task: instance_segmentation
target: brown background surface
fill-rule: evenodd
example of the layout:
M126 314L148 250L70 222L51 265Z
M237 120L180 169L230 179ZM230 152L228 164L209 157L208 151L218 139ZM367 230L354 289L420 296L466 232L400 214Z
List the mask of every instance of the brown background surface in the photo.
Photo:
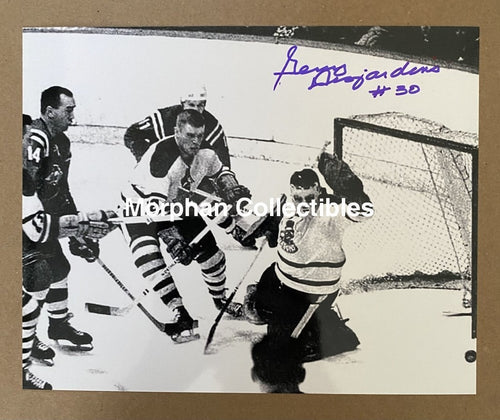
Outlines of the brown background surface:
M421 419L500 419L499 362L500 289L498 256L499 252L497 226L500 201L498 183L499 142L497 138L499 115L498 111L500 72L498 68L500 11L499 0L475 1L429 1L388 0L372 2L369 6L360 1L304 1L297 2L236 0L144 1L20 1L0 0L1 21L0 78L2 84L0 138L0 177L2 184L0 207L1 238L0 247L2 288L0 294L0 419L64 419L118 420L191 419ZM478 383L476 396L277 395L237 394L199 394L36 391L22 391L21 386L20 324L21 320L20 290L21 278L21 202L20 115L22 111L22 81L21 44L23 26L156 26L179 25L267 25L277 26L281 24L300 25L390 25L480 26L480 95L479 248L478 268L479 288L478 352L477 369Z

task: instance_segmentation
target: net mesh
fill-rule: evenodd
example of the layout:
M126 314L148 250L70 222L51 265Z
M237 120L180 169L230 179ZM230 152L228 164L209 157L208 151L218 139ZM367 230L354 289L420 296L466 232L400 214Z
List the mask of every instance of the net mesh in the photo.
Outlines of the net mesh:
M354 225L345 232L344 246L348 259L342 275L347 280L368 277L427 275L452 275L469 285L471 276L472 176L472 157L470 153L453 150L447 147L435 146L346 126L342 132L343 158L363 181L367 192L374 204L375 214L370 220ZM352 119L412 133L428 135L471 145L477 145L477 138L470 133L454 132L433 122L398 113L358 116Z

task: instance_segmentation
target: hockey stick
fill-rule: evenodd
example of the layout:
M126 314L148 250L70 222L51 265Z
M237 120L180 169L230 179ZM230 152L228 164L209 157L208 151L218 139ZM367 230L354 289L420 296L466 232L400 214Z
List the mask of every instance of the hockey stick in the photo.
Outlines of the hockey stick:
M137 299L134 296L129 290L116 276L106 265L100 258L95 258L98 263L104 270L115 282L128 297L134 301ZM139 302L137 306L156 327L162 332L166 332L166 324L159 321ZM111 314L106 311L106 307L103 305L94 304L90 303L86 303L86 309L90 312L98 313L103 314Z
M182 217L171 214L166 215L162 215L140 216L119 216L107 219L107 221L114 224L148 224L160 222L171 222L175 221L182 220Z
M90 312L108 315L117 316L122 316L127 314L134 306L138 306L142 301L148 294L150 290L144 289L142 297L133 297L133 302L130 304L123 307L119 307L101 304L87 302L85 305L86 309ZM210 230L207 225L189 244L189 246L196 245ZM173 267L178 263L178 259L174 259L164 270L169 270Z
M318 297L316 302L310 304L306 311L291 334L291 337L296 339L300 335L304 328L320 305L326 298L329 295L325 294Z
M160 214L156 215L122 216L118 216L108 219L107 221L114 224L147 224L163 222L172 222L184 219L182 216L174 214ZM215 202L220 202L223 200L221 198L213 194L211 194L199 189L191 190L193 191L182 189L188 193L193 193L205 198L208 200Z
M259 256L267 240L264 239L257 250L253 259L251 263L245 273L235 287L233 291L226 301L224 305L215 319L213 324L208 334L204 349L204 354L207 354L208 347L209 347L213 339L216 330L227 308L232 301L238 290L240 286L243 282L251 270Z

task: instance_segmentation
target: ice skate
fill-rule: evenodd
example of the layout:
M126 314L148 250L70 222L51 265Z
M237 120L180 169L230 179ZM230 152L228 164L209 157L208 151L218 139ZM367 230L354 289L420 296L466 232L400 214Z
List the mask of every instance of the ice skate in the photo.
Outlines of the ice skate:
M245 319L244 311L243 310L243 306L241 303L233 302L227 302L227 298L213 298L216 307L220 312L225 306L225 313L234 319Z
M172 340L176 343L184 343L196 340L200 338L199 334L193 332L194 329L198 327L198 320L193 320L185 308L182 306L175 309L175 313L174 322L165 325L165 330L166 334L170 336Z
M45 365L49 366L53 366L54 364L53 358L55 357L55 353L53 349L41 341L35 336L32 349L31 356L32 360Z
M65 318L59 319L55 319L51 318L49 323L48 334L49 339L56 341L59 346L74 350L85 351L89 351L93 349L92 342L92 337L88 333L77 330L69 323L70 316L66 316Z
M23 389L48 390L52 390L51 384L39 378L32 373L26 368L23 368Z

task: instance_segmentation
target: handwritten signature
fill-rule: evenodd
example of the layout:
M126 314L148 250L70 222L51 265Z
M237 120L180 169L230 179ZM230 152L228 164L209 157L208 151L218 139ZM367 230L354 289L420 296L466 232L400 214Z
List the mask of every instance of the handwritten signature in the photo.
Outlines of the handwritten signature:
M409 61L398 67L391 72L375 70L369 71L365 68L363 73L359 75L352 75L348 74L347 64L343 63L339 65L335 65L318 67L311 67L305 64L299 67L299 61L293 57L299 48L296 46L291 46L287 52L287 57L284 65L281 71L272 73L277 77L273 89L274 92L282 80L283 76L313 75L308 90L318 87L339 83L352 83L351 90L357 90L367 81L379 79L397 78L403 76L410 76L418 74L433 73L440 73L440 66L411 66Z

